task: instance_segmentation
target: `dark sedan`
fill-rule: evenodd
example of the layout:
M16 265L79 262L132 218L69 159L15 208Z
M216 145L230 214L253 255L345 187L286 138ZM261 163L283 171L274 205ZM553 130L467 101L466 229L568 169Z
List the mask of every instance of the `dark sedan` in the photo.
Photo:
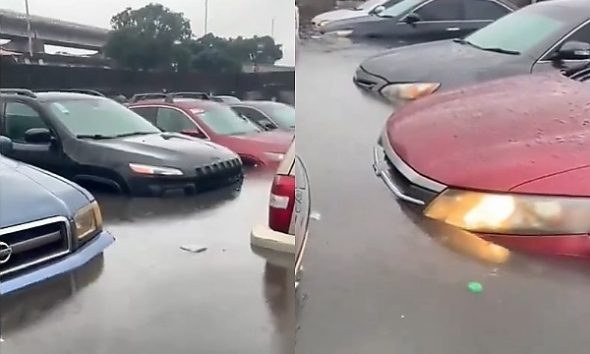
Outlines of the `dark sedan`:
M583 0L561 0L541 2L525 7L462 39L439 41L394 49L365 60L357 69L354 80L358 87L376 93L397 104L413 100L430 94L436 91L503 77L540 71L569 69L585 65L590 59L590 2Z
M516 10L516 6L511 3L498 0L404 0L389 7L375 14L347 20L335 21L324 26L321 30L327 37L343 37L353 40L367 40L381 42L390 46L395 46L460 37L471 33Z
M3 148L3 153L9 157L32 164L82 184L100 185L135 195L160 195L172 190L190 192L219 187L241 181L243 176L242 163L238 155L224 147L198 139L172 133L165 133L140 116L121 105L107 98L75 93L51 92L37 94L26 90L0 90L0 135L12 140L11 149Z

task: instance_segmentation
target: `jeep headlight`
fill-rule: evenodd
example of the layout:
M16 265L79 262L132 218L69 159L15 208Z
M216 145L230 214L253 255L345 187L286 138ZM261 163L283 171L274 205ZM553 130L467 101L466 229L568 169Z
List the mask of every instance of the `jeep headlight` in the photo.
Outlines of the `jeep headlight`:
M75 214L74 218L75 228L74 233L78 240L83 240L91 235L95 234L102 229L103 224L102 215L98 203L95 201L88 205L78 210Z
M403 84L391 84L386 86L381 89L381 95L390 101L394 103L401 101L411 101L431 94L440 88L440 83L405 83Z
M587 234L590 230L590 199L579 197L561 197L515 194L499 194L448 189L442 193L429 205L424 212L426 216L466 230L479 233L521 235L550 235Z

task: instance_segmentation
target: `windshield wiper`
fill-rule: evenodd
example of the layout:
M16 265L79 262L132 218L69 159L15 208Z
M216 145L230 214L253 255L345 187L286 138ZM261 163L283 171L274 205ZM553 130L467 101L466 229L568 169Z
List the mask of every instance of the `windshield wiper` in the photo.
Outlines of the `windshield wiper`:
M515 55L520 55L521 53L517 51L501 48L488 48L479 46L465 39L461 38L460 38L453 39L453 42L458 43L464 45L468 45L481 50L495 52L504 54Z
M121 134L116 135L115 137L118 138L128 137L135 136L146 135L155 134L155 132L142 132L138 131L140 132L133 132Z
M519 55L522 54L518 51L511 50L502 48L490 48L480 47L480 49L486 51L495 52L503 54L514 55Z
M83 134L81 135L77 135L76 138L80 139L84 139L103 140L116 138L113 136L109 136L98 134L90 135L92 134Z

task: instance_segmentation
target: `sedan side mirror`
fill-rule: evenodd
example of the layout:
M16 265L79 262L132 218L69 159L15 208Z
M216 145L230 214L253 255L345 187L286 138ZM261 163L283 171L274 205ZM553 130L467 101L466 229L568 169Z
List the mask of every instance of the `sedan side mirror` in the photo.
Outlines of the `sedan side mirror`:
M202 131L198 130L194 129L196 130L185 130L181 131L181 135L182 134L196 138L201 139L207 139L207 137Z
M420 16L416 13L410 13L402 20L408 24L414 24L421 21L422 20Z
M386 8L386 7L382 5L378 5L380 6L375 7L370 13L375 15L380 13L384 11Z
M3 155L8 155L12 152L13 148L13 144L11 139L7 137L3 136L0 136L0 154Z
M554 59L559 60L590 60L590 43L579 41L569 41L564 43L555 55Z
M37 144L51 144L53 141L53 136L49 129L45 128L33 128L26 131L25 134L24 139L26 143Z

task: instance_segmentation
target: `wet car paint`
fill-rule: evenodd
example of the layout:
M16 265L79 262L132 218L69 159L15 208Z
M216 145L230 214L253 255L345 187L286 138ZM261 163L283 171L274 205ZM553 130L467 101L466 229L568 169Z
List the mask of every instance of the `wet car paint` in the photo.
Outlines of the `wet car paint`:
M293 349L294 318L293 271L278 265L270 265L251 251L248 236L253 223L265 216L273 171L249 170L241 190L227 189L188 198L184 197L129 199L117 195L101 194L97 196L103 210L106 227L118 235L118 241L100 261L92 262L78 271L40 286L2 298L1 324L4 341L0 346L1 354L54 353L79 353L81 348L87 353L246 353L291 354ZM204 253L195 254L181 250L182 245L201 245L208 248Z
M362 59L378 52L374 49L361 47L328 51L304 43L300 48L297 72L298 122L298 152L305 161L314 189L314 209L322 214L321 221L313 222L305 262L305 275L299 289L301 294L296 347L297 354L335 353L344 354L393 352L403 354L426 353L531 353L542 354L586 352L590 342L585 329L590 312L588 263L572 260L530 257L515 253L427 221L411 209L398 203L382 182L376 178L371 167L372 149L392 108L359 94L350 81L350 75ZM481 282L485 290L480 294L471 294L466 287L469 281ZM338 130L329 129L337 124ZM329 135L317 132L330 131Z

